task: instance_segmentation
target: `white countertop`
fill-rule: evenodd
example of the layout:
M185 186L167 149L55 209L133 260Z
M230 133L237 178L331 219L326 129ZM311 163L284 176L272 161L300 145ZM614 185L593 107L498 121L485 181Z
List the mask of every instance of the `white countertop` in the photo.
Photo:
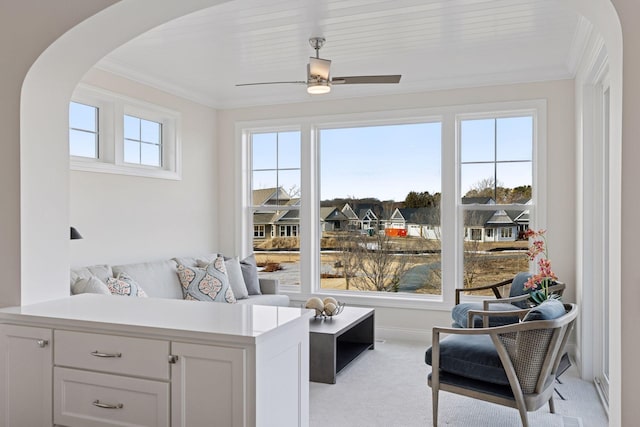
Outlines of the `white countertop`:
M128 330L132 328L155 328L180 334L184 333L211 334L224 338L250 338L255 339L289 323L300 319L306 322L312 317L313 311L300 308L190 301L172 299L150 298L139 298L90 294L83 294L61 299L30 305L0 309L0 322L9 323L13 321L47 325L51 327L63 327L72 322L76 325L80 321L87 327L101 328L107 326L112 330L119 325Z

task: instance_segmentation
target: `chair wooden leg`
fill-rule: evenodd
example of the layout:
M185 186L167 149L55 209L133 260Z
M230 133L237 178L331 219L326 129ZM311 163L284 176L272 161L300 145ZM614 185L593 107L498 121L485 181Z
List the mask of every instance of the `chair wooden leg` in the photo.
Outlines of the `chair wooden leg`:
M555 407L554 403L553 396L549 399L548 405L549 403L549 407L550 413L555 414Z
M438 423L438 390L437 388L432 386L432 419L433 427L437 427Z
M523 427L528 427L528 420L526 408L522 406L518 405L518 408L520 415Z

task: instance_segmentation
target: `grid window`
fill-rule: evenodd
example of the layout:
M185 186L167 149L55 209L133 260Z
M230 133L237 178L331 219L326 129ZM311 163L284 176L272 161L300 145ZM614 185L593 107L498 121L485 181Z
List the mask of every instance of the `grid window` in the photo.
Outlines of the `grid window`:
M517 272L528 270L528 264L520 252L526 250L527 240L516 235L514 231L519 225L519 219L534 208L532 197L533 171L534 123L533 114L518 116L470 118L459 121L460 171L460 206L463 210L465 227L471 228L470 234L462 238L463 266L463 287L469 287L485 285L513 277ZM491 251L501 246L521 251ZM495 224L505 224L497 229L494 234Z
M98 150L99 138L98 107L71 101L69 109L69 145L70 155L73 156L98 159L99 148Z
M301 188L301 133L297 131L273 131L249 133L249 141L251 172L251 205L250 210L253 221L253 250L259 263L272 262L280 263L283 271L288 271L285 276L277 277L282 285L299 287L300 283L299 269L300 257L299 229ZM280 273L276 272L260 272L262 277L273 278ZM277 248L286 253L286 257L264 249Z
M533 137L533 116L490 118L462 120L460 125L461 171L461 197L490 197L495 204L525 203L531 196Z
M162 167L162 124L160 123L128 115L124 115L124 163L130 163L158 167Z
M69 108L69 129L70 169L78 171L93 172L148 177L176 180L181 180L181 112L172 110L99 88L95 88L85 85L79 85L73 93Z

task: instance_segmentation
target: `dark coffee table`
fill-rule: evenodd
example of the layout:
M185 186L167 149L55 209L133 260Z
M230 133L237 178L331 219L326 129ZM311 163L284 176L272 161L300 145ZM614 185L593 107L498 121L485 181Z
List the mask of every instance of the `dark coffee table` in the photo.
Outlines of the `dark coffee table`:
M339 315L328 318L317 317L310 320L310 362L309 369L311 381L324 383L335 384L337 373L363 352L368 349L374 349L374 309L370 308L346 307Z

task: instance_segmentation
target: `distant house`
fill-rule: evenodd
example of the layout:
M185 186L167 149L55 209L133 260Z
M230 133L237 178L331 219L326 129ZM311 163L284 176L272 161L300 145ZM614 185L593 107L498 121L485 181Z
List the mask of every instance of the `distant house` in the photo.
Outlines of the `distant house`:
M336 207L321 207L320 211L321 231L342 231L347 230L347 226L349 222L349 219L341 210Z
M465 241L495 242L506 241L514 241L522 237L523 232L529 227L529 212L527 209L519 210L509 210L497 209L495 210L466 210L464 216L464 221ZM493 199L489 197L471 197L462 199L463 204L472 204L497 205Z
M385 232L388 236L398 236L421 237L427 239L439 239L441 234L440 221L440 209L436 207L425 207L421 208L396 208L388 220L384 222Z
M337 207L320 207L320 228L322 232L331 231L356 231L374 233L382 226L387 236L416 237L432 240L440 239L441 233L440 209L436 207L410 208L396 208L388 218L380 218L375 212L375 205L359 204L353 207L348 202L341 209ZM464 210L464 241L492 242L513 241L521 238L529 226L529 209L501 210L492 197L466 197L461 200L465 204L492 205L497 209L480 209ZM255 210L253 217L254 239L264 239L279 237L298 237L300 224L300 199L291 197L281 188L267 188L253 191L253 199ZM273 208L278 206L285 208L274 212Z
M466 210L464 214L464 240L469 241L491 242L508 241L514 241L521 237L529 225L529 210L511 210L507 211L502 209L490 210L479 210ZM436 207L426 207L422 208L397 208L388 219L384 221L385 233L389 236L398 236L419 237L427 239L439 239L441 235L441 226L440 209ZM495 201L490 197L470 197L462 199L464 204L495 205Z
M348 221L347 225L349 230L355 230L359 229L360 225L359 216L347 202L341 210L341 211L346 217Z
M374 211L375 206L371 204L360 204L353 207L347 202L340 211L348 218L348 229L352 231L357 230L378 230L380 225L380 219Z
M292 198L281 187L277 188L270 188L255 190L253 192L253 203L257 208L253 215L254 238L293 237L299 236L299 230L300 216L299 212L300 198ZM261 206L268 207L281 206L285 206L289 208L274 212L273 210L260 209Z

